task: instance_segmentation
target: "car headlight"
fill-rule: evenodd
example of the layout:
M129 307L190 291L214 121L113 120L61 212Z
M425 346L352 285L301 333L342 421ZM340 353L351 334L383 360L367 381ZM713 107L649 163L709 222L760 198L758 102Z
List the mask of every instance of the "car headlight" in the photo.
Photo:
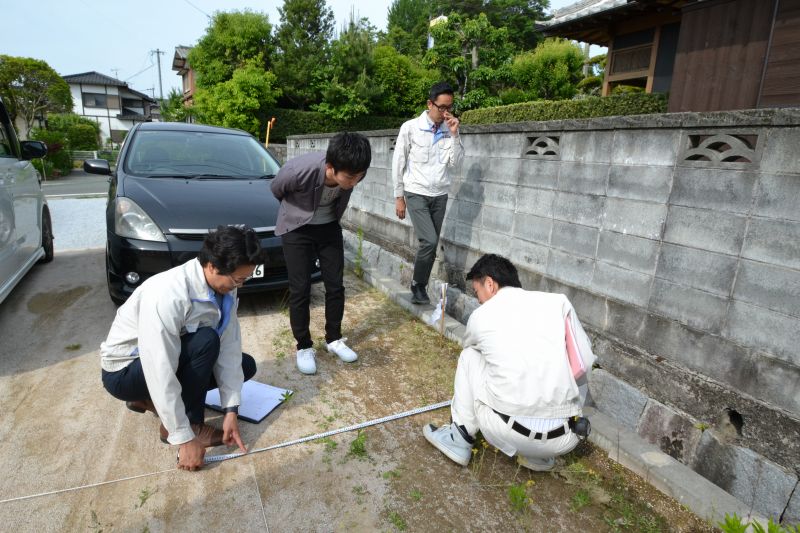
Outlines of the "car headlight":
M140 207L131 199L121 197L116 199L114 219L114 230L116 234L122 237L149 241L166 242L164 235L160 229L141 207Z

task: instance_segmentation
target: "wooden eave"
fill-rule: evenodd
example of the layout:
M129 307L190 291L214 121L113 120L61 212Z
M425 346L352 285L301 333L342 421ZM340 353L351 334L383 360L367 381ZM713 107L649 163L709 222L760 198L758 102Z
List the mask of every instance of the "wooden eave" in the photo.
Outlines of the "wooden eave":
M680 20L680 8L687 4L693 3L699 0L633 0L626 4L550 26L539 25L539 28L546 37L560 37L572 40L603 46L608 46L614 34L619 34L619 28L627 26L628 21L635 19L662 17L669 21Z

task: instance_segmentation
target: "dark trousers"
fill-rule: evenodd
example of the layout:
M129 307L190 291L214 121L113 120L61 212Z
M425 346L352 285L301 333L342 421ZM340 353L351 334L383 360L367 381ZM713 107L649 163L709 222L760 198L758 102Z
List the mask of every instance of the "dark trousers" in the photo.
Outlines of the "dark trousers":
M190 333L181 337L181 350L176 375L182 387L181 395L190 423L196 424L204 422L204 413L206 392L218 387L213 374L213 367L219 355L220 340L216 331L211 328L200 328L194 333ZM112 396L123 401L135 401L150 400L150 395L139 358L124 368L115 372L102 371L103 385ZM245 382L256 374L256 366L254 358L242 352L242 366Z
M415 259L414 266L413 280L415 284L425 286L427 285L436 255L437 247L446 209L448 196L444 195L432 197L409 193L405 193L407 209L419 243Z
M344 312L345 292L343 281L344 263L344 250L341 226L335 221L327 224L317 225L305 225L283 235L282 240L283 251L288 271L290 322L298 350L313 347L309 329L311 276L314 260L319 259L325 293L326 342L332 342L341 338L341 325Z

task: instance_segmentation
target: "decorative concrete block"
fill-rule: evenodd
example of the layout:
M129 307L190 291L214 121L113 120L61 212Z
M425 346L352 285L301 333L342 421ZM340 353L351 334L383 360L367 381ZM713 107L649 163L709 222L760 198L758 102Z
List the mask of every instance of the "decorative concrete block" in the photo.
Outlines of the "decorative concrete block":
M722 211L746 214L751 208L756 179L756 174L751 171L745 171L680 167L676 167L671 196L668 203L675 205L712 209Z
M592 397L598 410L611 417L624 426L636 432L640 417L647 403L647 398L642 392L610 373L602 369L596 369L589 374L589 387Z
M783 360L795 365L800 366L800 319L782 314L738 301L733 301L729 313L727 325L723 333L725 337L738 341L750 347L763 350Z
M737 256L742 248L746 222L746 218L742 216L702 209L670 206L664 233L664 241Z
M605 217L602 223L603 229L625 234L631 234L651 239L660 239L663 225L667 215L667 209L665 205L615 198L607 198L605 208Z
M800 144L800 127L790 127L788 128L775 128L771 130L767 139L762 156L761 167L762 172L773 173L792 173L796 174L800 172L800 150L797 149Z
M617 130L615 134L611 161L615 164L628 165L637 164L653 166L673 166L676 160L681 137L680 131L668 130L649 129L647 130Z
M491 231L508 234L511 234L514 222L515 215L513 211L506 208L494 207L487 205L482 210L482 220L481 218L482 227Z
M570 284L578 286L587 286L590 284L594 266L594 260L580 257L570 254L551 249L546 270L547 275Z
M513 236L517 238L547 245L550 241L550 237L553 224L553 219L522 213L516 213L515 218Z
M694 457L695 450L703 433L691 422L688 416L650 398L639 421L637 433L647 441L657 446L665 453L686 464Z
M542 160L520 159L519 184L522 186L535 187L547 189L556 189L561 163L557 161Z
M656 166L631 166L611 165L610 170L607 191L607 196L638 200L651 201L659 203L666 203L669 197L673 178L673 168Z
M603 164L570 162L566 161L561 163L561 167L559 175L558 186L559 190L570 192L588 194L596 194L601 195L605 194L609 171L609 164Z
M614 131L600 131L580 132L568 131L563 134L560 139L561 161L572 161L586 163L609 163L614 145Z
M797 221L800 221L800 204L797 200L800 196L800 175L762 174L759 179L757 190L757 198L754 213L759 216Z
M558 192L553 205L553 218L581 224L587 226L599 227L605 210L605 198L600 196L577 194L565 192Z
M553 225L550 243L555 248L578 255L593 258L596 252L599 230L596 228L555 220Z
M792 492L798 481L798 476L748 449L725 442L712 431L708 430L703 433L692 464L693 469L728 492L756 510L777 522L789 502Z
M641 307L646 308L649 300L652 276L621 268L597 260L592 281L592 289L609 297Z
M528 187L520 187L516 189L518 195L516 204L517 212L522 213L528 213L544 217L553 217L553 206L556 194L555 191Z
M731 291L736 272L737 258L730 256L666 243L662 245L656 273L656 277L664 279L674 283L710 292L722 297L728 297Z
M651 297L648 309L679 321L690 326L716 335L721 331L726 315L728 300L709 293L676 284L658 278L654 280Z
M610 231L601 231L599 240L597 254L597 259L624 268L652 275L655 269L659 248L658 241Z
M800 317L800 271L793 269L788 269L742 259L739 264L739 269L733 294L733 299L742 301L795 317Z
M800 270L800 222L753 218L750 222L742 251L742 257L766 263L778 265Z

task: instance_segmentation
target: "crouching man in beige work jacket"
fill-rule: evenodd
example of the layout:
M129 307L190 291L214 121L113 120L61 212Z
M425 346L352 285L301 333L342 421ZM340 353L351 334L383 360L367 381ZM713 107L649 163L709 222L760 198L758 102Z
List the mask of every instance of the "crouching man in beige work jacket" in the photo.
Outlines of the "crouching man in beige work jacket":
M572 450L579 441L570 422L582 414L582 401L578 381L583 382L595 359L588 339L571 304L565 295L522 290L516 268L508 259L491 253L480 258L465 277L471 282L481 306L472 313L467 324L463 349L457 365L451 411L452 423L438 428L429 423L422 431L427 440L452 460L462 465L469 463L476 434L479 430L488 442L509 456L517 455L520 464L532 470L545 471L553 468L556 457Z
M147 279L119 309L106 340L101 346L102 384L111 395L126 402L128 409L138 412L152 411L161 419L160 436L162 441L179 447L179 469L194 470L202 467L206 447L237 444L242 452L247 452L239 432L237 417L243 383L256 373L255 359L241 351L241 339L237 311L237 288L251 278L256 266L265 262L256 232L246 227L221 226L205 238L199 257ZM204 423L205 392L218 387L225 414L221 431Z

